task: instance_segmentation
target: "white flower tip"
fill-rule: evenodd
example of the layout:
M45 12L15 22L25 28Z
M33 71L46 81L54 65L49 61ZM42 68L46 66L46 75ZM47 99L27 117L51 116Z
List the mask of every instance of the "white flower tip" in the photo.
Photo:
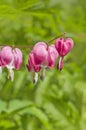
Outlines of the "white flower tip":
M33 82L34 84L37 83L38 79L38 73L35 72L33 75Z
M12 69L8 69L8 80L9 78L12 82L14 79L14 71Z
M43 81L45 77L45 68L42 68L41 70L40 79Z

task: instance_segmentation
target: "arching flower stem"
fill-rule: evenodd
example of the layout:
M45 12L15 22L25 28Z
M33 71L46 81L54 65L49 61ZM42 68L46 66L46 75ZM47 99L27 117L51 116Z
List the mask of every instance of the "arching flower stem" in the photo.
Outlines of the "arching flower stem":
M60 37L64 37L66 34L66 32L64 32L64 33L54 38L47 42L47 44L48 44L52 42L58 38Z
M12 45L0 44L0 48L4 47L5 46L9 46L13 48L13 49L17 47L18 48L22 48L20 49L27 48L32 48L34 46L32 45ZM66 33L65 31L64 33L54 38L47 42L46 42L48 46L49 44L49 43L53 42L55 40L60 37L64 37Z

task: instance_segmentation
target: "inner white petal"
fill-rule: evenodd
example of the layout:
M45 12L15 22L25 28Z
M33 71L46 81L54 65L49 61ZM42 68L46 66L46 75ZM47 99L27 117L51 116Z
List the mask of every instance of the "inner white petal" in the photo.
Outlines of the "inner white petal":
M8 80L9 78L12 82L14 79L14 73L13 69L8 69Z
M35 77L34 77L36 84L38 80L38 73L35 72Z
M38 73L36 72L32 72L32 79L33 83L37 83L38 79Z

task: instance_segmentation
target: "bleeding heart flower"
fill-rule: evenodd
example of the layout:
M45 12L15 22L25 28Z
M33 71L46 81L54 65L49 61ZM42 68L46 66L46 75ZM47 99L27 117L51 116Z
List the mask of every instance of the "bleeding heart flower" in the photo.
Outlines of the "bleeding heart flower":
M4 46L0 52L0 70L2 73L2 69L5 67L8 67L13 61L14 58L12 52L12 48L8 46L5 47ZM10 72L10 71L9 70L9 72ZM13 76L12 75L12 77L13 77Z
M61 56L58 64L58 69L61 70L62 70L63 66L64 66L63 57L69 53L73 47L74 44L72 39L70 38L65 39L63 38L58 38L56 41L56 42L55 46L60 56Z
M52 45L48 47L46 43L42 42L40 42L36 43L34 47L33 48L33 49L29 55L29 57L27 67L28 71L33 72L33 82L37 82L38 76L38 74L39 70L41 74L40 77L43 81L45 74L45 69L48 68L53 68L55 66L56 60L59 55L61 56L59 61L58 68L60 70L62 69L64 65L63 61L63 57L73 48L73 43L72 39L68 38L65 41L63 38L59 38L56 40L56 44L54 45Z
M13 81L14 77L14 74L13 69L14 69L18 70L20 67L22 63L22 53L18 48L14 49L10 48L12 47L6 46L5 48L4 46L0 52L0 67L1 69L5 67L7 67L8 71L8 78Z
M55 46L60 56L63 57L69 52L70 52L73 47L74 44L72 39L70 38L65 39L63 38L58 38L56 41L56 42Z
M41 69L40 76L41 79L43 80L45 76L45 70L48 66L48 47L46 43L42 42L37 42L39 43L36 43L33 49L33 52L36 65L39 65Z
M29 55L28 64L26 66L29 72L32 72L32 79L33 83L36 83L38 79L38 73L36 72L39 72L41 68L41 66L36 64L36 59L34 58L34 54L32 50Z
M36 73L40 71L40 68L42 70L43 69L44 70L47 66L47 60L48 54L47 47L46 43L42 42L37 42L39 43L36 43L34 47L33 48L33 49L29 55L28 64L27 66L28 70L32 72L33 73L32 78L33 82L36 83L38 79L38 73Z
M8 46L5 47L4 46L0 52L0 58L1 66L5 67L7 64L11 64L9 63L13 61L13 57L12 48Z
M45 76L45 69L48 68L53 68L55 64L56 60L57 56L58 58L58 53L55 47L55 45L52 45L48 47L46 44L47 43L41 42L40 42L36 43L36 44L33 48L33 49L29 55L28 64L27 65L28 71L30 71L34 72L34 75L36 73L40 71L41 75L40 73L40 78L43 80ZM36 79L36 82L37 80L37 78L36 78L35 78L35 76L34 77L33 81L35 81L35 79ZM36 77L37 77L37 74L36 75Z
M36 43L34 47L33 48L33 49L29 55L28 63L27 67L29 72L30 71L33 72L35 76L32 77L34 77L33 82L37 82L37 79L38 75L37 77L38 73L36 73L40 71L40 68L42 70L43 69L44 70L47 66L47 61L48 63L47 59L48 55L47 47L46 43L42 42L37 42L39 43Z

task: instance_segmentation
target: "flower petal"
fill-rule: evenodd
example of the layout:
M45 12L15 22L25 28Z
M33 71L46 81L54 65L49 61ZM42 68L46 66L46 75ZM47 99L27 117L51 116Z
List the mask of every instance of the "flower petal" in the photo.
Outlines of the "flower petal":
M42 42L38 42L38 44L37 42L33 49L34 59L35 57L35 63L38 64L46 64L47 60L47 54L48 56L47 47L46 43Z
M52 67L53 68L56 62L56 60L59 54L58 53L55 47L55 45L52 45L48 47L48 67Z
M19 69L22 63L22 52L19 50L21 49L15 48L15 50L13 50L14 58L14 65L16 70L20 70Z

